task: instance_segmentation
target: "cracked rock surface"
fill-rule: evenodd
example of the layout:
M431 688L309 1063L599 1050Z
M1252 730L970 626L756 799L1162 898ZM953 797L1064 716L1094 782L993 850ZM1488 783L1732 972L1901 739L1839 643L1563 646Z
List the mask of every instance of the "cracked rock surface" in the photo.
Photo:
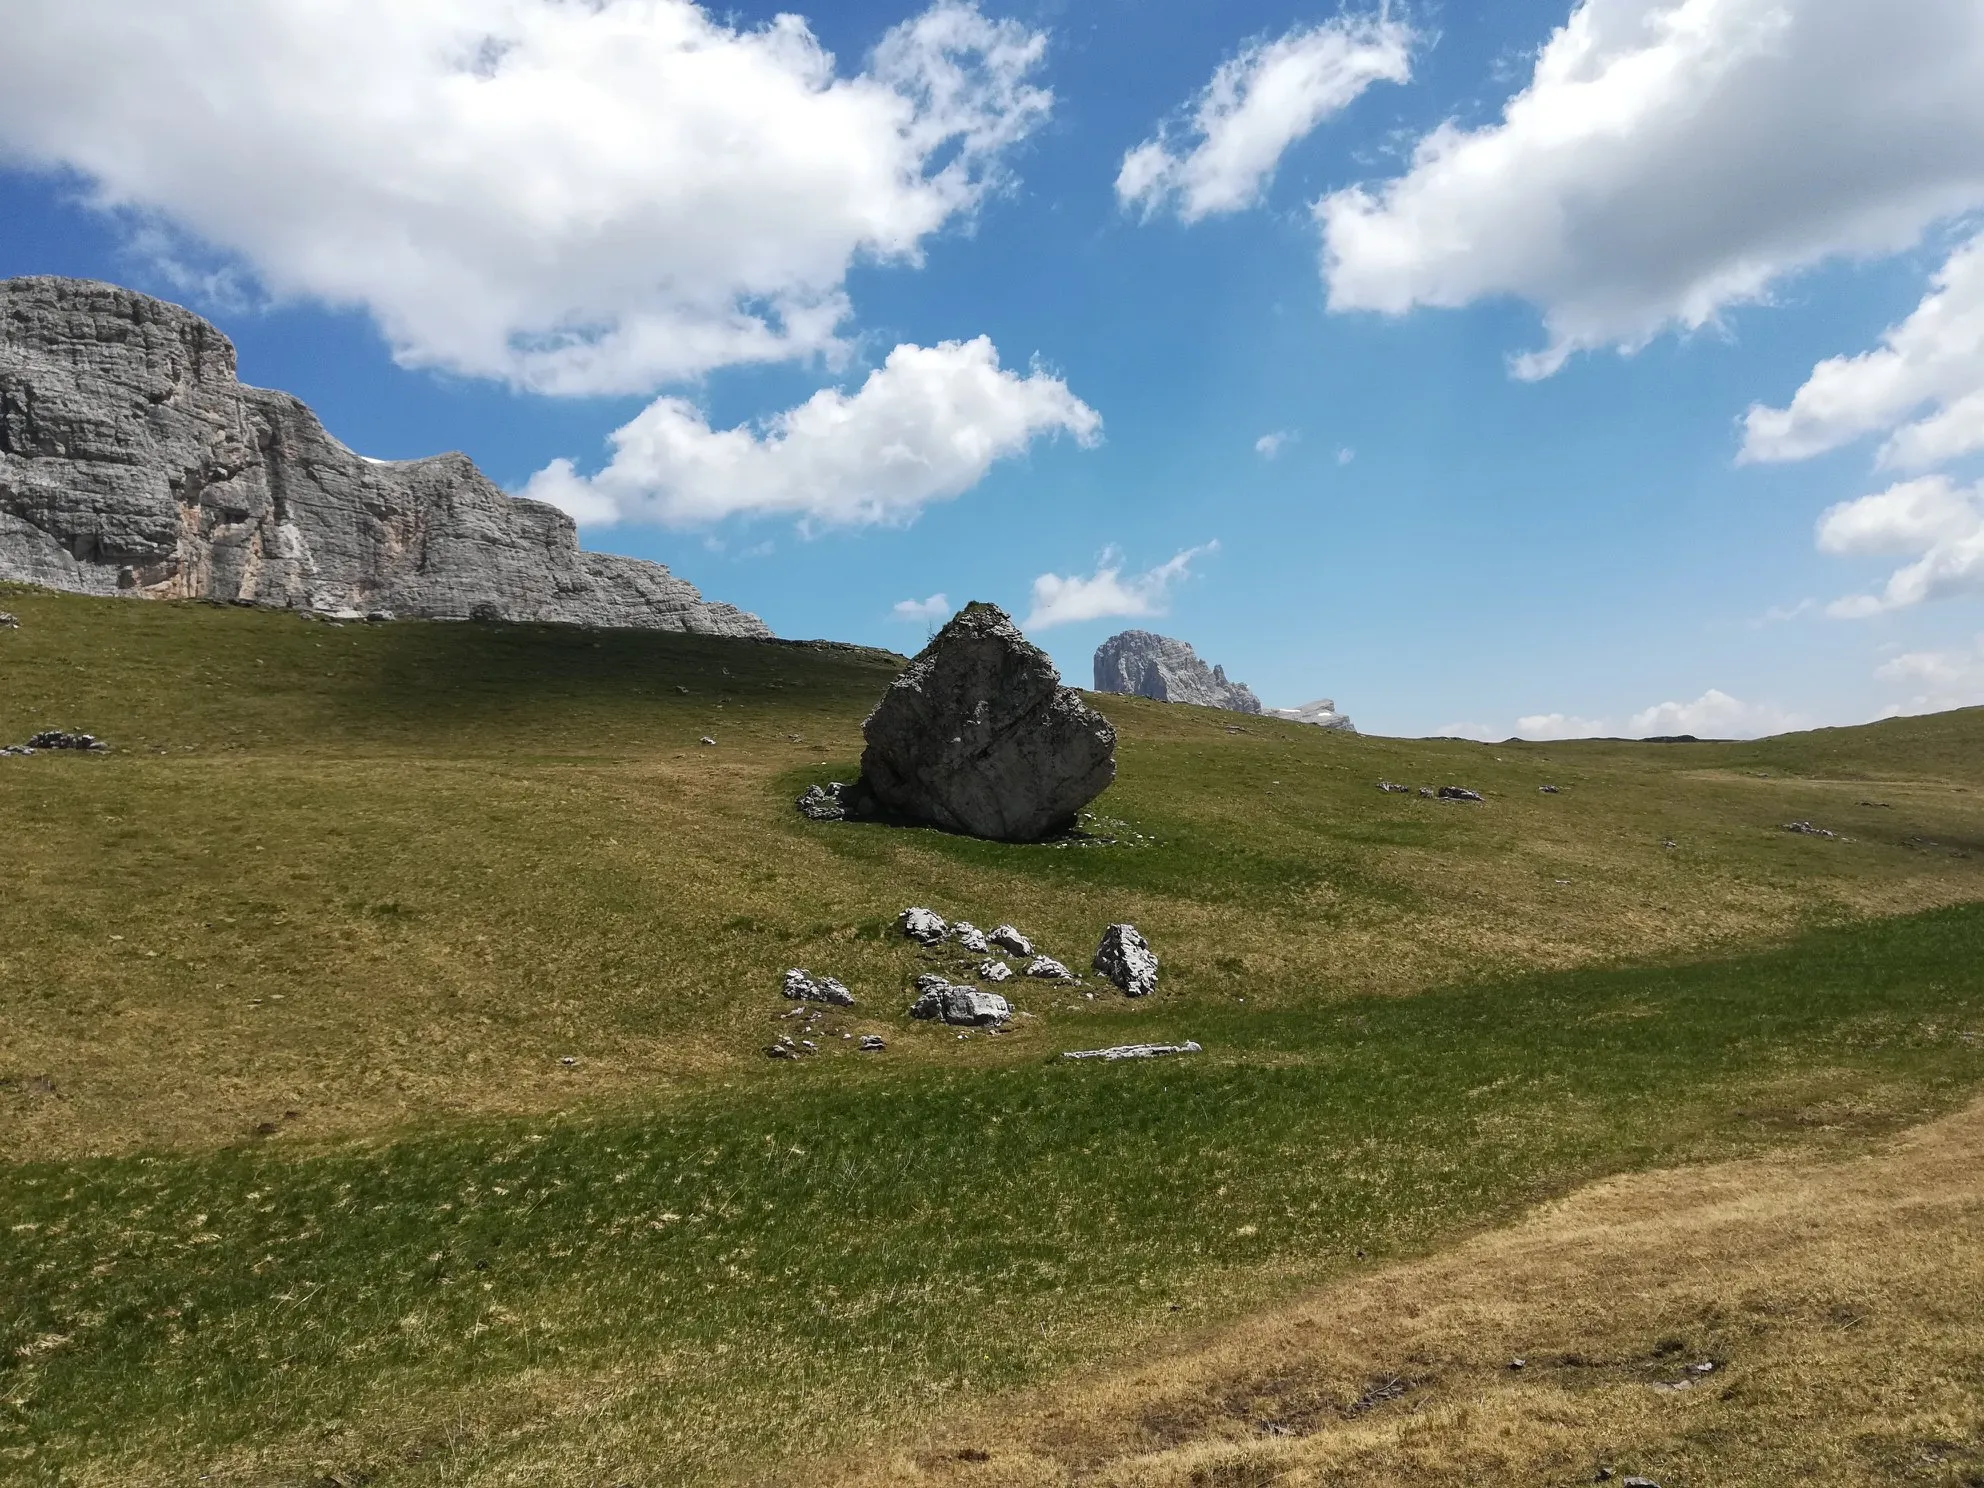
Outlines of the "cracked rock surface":
M215 326L182 307L105 283L53 277L0 280L0 577L86 594L235 601L329 615L556 622L763 638L772 633L755 615L713 602L658 563L580 550L573 521L555 507L506 495L460 453L392 463L365 459L338 442L296 397L239 383L234 346Z
M1078 811L1114 780L1114 728L1061 681L1050 659L1021 635L1008 616L994 605L974 603L956 614L893 683L864 725L863 784L887 814L983 838L1016 842L1035 841L1071 826Z

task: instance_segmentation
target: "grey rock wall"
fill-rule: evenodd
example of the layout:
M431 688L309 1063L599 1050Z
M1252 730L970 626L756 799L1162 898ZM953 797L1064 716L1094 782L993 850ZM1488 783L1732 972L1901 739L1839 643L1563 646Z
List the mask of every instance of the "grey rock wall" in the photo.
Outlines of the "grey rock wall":
M771 635L756 615L712 602L660 564L579 550L574 522L554 507L504 494L460 453L402 462L373 462L344 447L296 397L239 383L234 347L214 326L183 308L105 283L50 277L0 280L0 577L81 593L238 601L332 614L388 612L401 617L542 621L755 637Z
M1262 711L1261 702L1246 685L1228 681L1222 667L1208 667L1186 642L1140 630L1128 630L1109 638L1097 649L1094 659L1094 690L1257 714Z

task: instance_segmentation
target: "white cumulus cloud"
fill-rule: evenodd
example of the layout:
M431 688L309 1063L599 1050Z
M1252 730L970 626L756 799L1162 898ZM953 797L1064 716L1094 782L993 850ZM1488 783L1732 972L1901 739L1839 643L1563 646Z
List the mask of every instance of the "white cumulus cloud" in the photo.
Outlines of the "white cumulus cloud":
M1283 430L1270 432L1259 437L1254 443L1255 452L1271 462L1286 445L1296 442L1300 438L1296 432Z
M1544 741L1586 738L1603 735L1607 730L1603 719L1587 718L1561 713L1525 715L1516 720L1515 736L1526 740Z
M1876 458L1883 467L1923 470L1984 448L1984 233L1959 246L1936 275L1929 293L1904 321L1886 332L1881 348L1854 356L1836 356L1819 363L1785 409L1754 405L1747 415L1742 458L1756 462L1807 459L1872 433L1889 433Z
M1915 554L1915 560L1892 573L1880 595L1862 594L1834 602L1828 613L1845 618L1858 618L1954 595L1984 593L1984 481L1964 489L1942 474L1899 483L1884 491L1833 506L1821 516L1816 536L1820 550L1840 556Z
M1185 223L1244 209L1259 202L1284 151L1379 81L1407 82L1413 34L1403 23L1380 17L1342 17L1290 32L1276 40L1254 42L1220 66L1189 110L1189 121L1175 132L1169 126L1125 154L1115 189L1123 206L1141 206L1147 218L1170 205Z
M931 623L948 617L953 609L946 595L940 592L921 600L909 599L897 602L891 609L896 620L920 623Z
M1008 151L1046 117L1051 96L1029 80L1043 57L1044 35L947 0L891 29L858 74L843 74L797 15L741 28L686 0L341 0L248 4L235 0L69 0L9 7L0 52L0 160L79 174L94 206L122 214L138 232L241 262L269 293L368 310L407 365L433 366L555 393L643 392L720 366L837 352L849 266L863 260L914 263L927 236L972 210L1001 179Z
M1889 705L1886 714L1932 712L1984 704L1984 635L1979 635L1971 646L1947 650L1907 652L1892 658L1876 669L1875 676L1882 681L1901 684L1913 690L1906 698Z
M707 525L736 514L789 515L823 526L906 523L929 503L954 498L978 483L998 460L1019 455L1037 438L1066 432L1086 446L1100 438L1101 418L1059 379L1037 368L1024 376L1003 368L988 337L927 347L899 344L852 395L831 387L758 426L714 430L698 407L675 396L659 398L610 436L612 459L598 474L582 476L570 459L558 459L532 477L523 494L561 507L583 523L643 521L673 526Z
M1912 245L1931 222L1984 204L1984 7L1971 0L1583 0L1538 55L1530 81L1491 125L1470 129L1448 121L1419 141L1408 172L1376 187L1340 190L1317 203L1330 308L1394 313L1514 295L1541 308L1548 345L1513 364L1519 376L1548 376L1578 349L1640 346L1670 327L1702 328L1729 305L1762 298L1780 278L1837 254L1884 254Z
M1633 714L1625 734L1635 737L1690 734L1700 737L1753 737L1809 727L1809 722L1803 715L1769 704L1749 704L1713 687L1690 702L1666 701Z
M1031 609L1022 626L1028 630L1040 630L1063 624L1112 617L1152 617L1167 613L1172 586L1186 577L1194 560L1219 549L1216 541L1180 552L1165 563L1125 578L1121 552L1113 548L1104 551L1094 575L1065 577L1048 572L1033 580Z
M1609 737L1637 738L1686 734L1716 738L1751 737L1808 727L1806 716L1769 703L1747 703L1713 687L1691 701L1666 701L1632 713L1623 725L1606 716L1585 716L1560 712L1525 715L1516 720L1513 730L1501 730L1489 725L1454 725L1444 732L1491 741L1510 736L1536 742Z

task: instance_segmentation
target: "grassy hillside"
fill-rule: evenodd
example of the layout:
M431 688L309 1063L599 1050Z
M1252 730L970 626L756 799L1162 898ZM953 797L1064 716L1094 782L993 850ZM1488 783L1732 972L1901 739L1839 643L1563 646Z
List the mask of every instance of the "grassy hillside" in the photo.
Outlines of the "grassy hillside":
M29 1481L398 1482L757 1482L905 1429L956 1401L1112 1358L1327 1278L1431 1247L1601 1174L1792 1144L1850 1148L1949 1106L1984 1081L1984 711L1722 746L1389 741L1110 697L1121 768L1078 843L1016 847L870 825L806 823L790 806L805 783L852 773L861 719L899 663L877 652L535 627L317 624L284 614L8 592L22 629L0 632L0 743L58 726L108 737L113 754L0 759L0 1316L0 1471ZM1110 920L1134 919L1165 961L1160 994L1144 1003L1023 985L1013 1032L964 1038L903 1016L915 972L948 962L891 934L894 913L913 901L986 925L1010 919L1074 965ZM840 975L860 1004L813 1023L818 1059L775 1063L761 1051L789 1022L776 986L788 965ZM1207 1053L1170 1065L1106 1070L1060 1063L1062 1048L1190 1035ZM1481 790L1481 806L1379 792L1379 779Z

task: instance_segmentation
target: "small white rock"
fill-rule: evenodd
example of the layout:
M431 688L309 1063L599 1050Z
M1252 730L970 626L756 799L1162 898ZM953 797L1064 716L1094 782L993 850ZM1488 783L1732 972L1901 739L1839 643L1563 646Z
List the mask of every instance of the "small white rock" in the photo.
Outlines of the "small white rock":
M898 927L905 936L925 945L937 945L947 937L948 927L943 919L927 908L911 907L901 912L897 920Z
M1016 956L1029 956L1033 954L1033 946L1029 939L1011 924L1000 924L986 936L990 943Z

